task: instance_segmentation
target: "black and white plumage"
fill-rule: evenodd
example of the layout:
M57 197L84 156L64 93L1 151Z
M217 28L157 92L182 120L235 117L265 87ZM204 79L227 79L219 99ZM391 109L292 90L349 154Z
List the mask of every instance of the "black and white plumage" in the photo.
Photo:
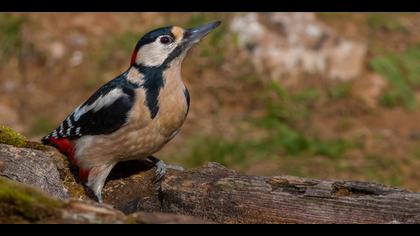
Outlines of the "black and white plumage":
M80 168L79 176L86 181L86 185L94 192L100 202L102 201L101 192L107 176L115 164L120 161L150 158L152 154L158 151L178 133L187 115L190 104L189 94L181 79L181 64L188 50L204 36L218 26L221 22L216 22L193 29L185 30L179 27L173 26L158 29L150 32L139 40L132 55L130 67L122 74L99 88L95 93L79 106L52 132L43 138L41 142L57 147L60 151L68 156L71 161ZM164 173L164 163L152 158L157 167L158 177Z
M51 133L43 138L43 141L47 140L51 137L59 139L62 138L74 139L86 135L96 135L112 133L127 122L127 115L133 106L135 94L134 90L139 87L139 86L129 82L126 78L128 73L124 73L106 84L99 89L85 102L78 107L61 123L59 127Z

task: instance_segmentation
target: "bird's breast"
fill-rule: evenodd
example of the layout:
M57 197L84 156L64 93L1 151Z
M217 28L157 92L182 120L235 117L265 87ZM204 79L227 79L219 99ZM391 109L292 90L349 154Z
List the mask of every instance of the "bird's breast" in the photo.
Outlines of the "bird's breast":
M160 93L158 98L159 102L159 111L156 117L156 124L159 131L165 138L171 139L174 135L180 128L184 122L188 111L188 103L186 98L185 93L186 88L182 82L183 81L172 81L165 84Z
M182 81L178 80L166 81L159 93L158 100L159 109L155 117L150 117L150 111L146 104L146 95L144 89L136 89L136 101L132 110L128 116L126 124L118 130L111 134L85 137L81 138L78 142L78 159L83 162L83 166L89 166L99 163L113 163L119 161L144 158L158 151L178 133L186 117L188 110L188 101L186 95L186 89Z

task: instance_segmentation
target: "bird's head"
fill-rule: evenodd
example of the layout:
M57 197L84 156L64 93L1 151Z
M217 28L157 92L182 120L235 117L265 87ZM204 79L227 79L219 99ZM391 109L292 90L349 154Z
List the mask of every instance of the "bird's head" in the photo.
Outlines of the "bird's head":
M181 63L188 50L201 39L214 29L219 26L221 21L215 22L203 25L196 28L186 29L176 26L165 27L156 29L144 35L138 42L133 52L131 59L131 66L156 67L160 67L169 65L173 63Z

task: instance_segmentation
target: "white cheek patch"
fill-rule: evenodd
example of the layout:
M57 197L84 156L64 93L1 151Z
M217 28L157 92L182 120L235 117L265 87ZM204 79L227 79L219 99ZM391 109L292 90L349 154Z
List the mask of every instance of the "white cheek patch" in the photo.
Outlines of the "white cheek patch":
M177 45L173 45L167 46L163 45L159 42L158 41L145 45L141 47L137 54L136 63L141 65L150 67L155 66L160 66L165 60L175 47Z
M102 108L108 106L112 104L119 98L123 96L126 96L121 89L115 89L104 95L100 96L95 102L89 105L81 107L76 108L75 112L74 113L74 120L76 121L84 114L91 110L95 111L96 112Z

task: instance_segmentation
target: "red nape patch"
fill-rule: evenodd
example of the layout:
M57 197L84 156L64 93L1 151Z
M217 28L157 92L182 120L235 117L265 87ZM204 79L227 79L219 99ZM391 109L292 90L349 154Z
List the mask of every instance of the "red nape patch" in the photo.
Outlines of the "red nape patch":
M79 177L81 181L86 182L88 181L88 177L90 172L91 171L86 169L80 168L79 171Z
M77 161L75 158L75 150L74 143L68 139L62 138L64 139L57 139L52 137L49 140L52 144L54 146L62 153L67 156L72 163L73 165L77 165Z
M131 58L131 60L130 65L134 65L136 63L137 53L138 52L137 47L133 52Z

